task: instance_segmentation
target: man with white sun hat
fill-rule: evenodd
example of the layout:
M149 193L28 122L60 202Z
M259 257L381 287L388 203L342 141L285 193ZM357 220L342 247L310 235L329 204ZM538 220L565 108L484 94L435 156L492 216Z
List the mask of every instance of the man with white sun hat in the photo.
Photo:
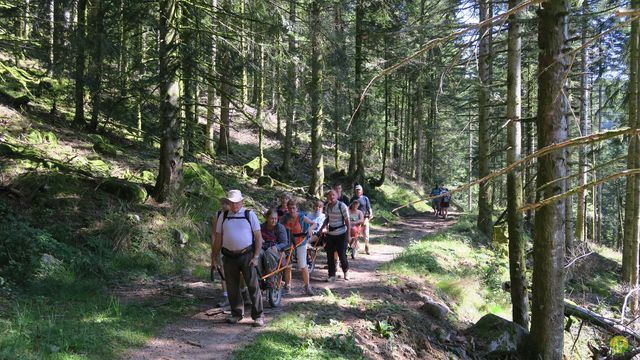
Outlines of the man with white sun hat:
M254 321L254 326L264 326L262 297L258 282L258 276L256 268L259 259L263 241L261 234L259 221L254 211L243 208L243 197L240 190L230 190L223 199L229 203L230 210L222 212L216 226L213 253L218 254L221 250L223 257L223 265L231 312L231 317L227 318L228 323L235 324L243 318L244 312L244 304L239 283L242 275L248 288L252 304L251 309L251 316ZM217 256L212 256L212 266L216 266Z

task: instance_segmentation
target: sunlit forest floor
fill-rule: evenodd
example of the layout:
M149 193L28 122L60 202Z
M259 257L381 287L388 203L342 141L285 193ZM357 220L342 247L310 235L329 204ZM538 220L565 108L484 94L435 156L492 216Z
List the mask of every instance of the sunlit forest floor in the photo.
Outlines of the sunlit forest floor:
M171 205L158 204L139 193L150 189L155 179L158 151L154 138L141 139L115 123L106 123L99 134L88 134L71 126L68 113L48 114L48 103L33 104L23 111L0 105L0 247L0 253L11 258L0 279L0 358L125 358L138 348L145 349L168 330L209 308L220 296L218 285L208 283L209 218L217 208L216 201L222 189L242 188L248 197L247 205L260 211L273 203L284 187L260 188L242 166L258 154L256 136L240 122L232 134L234 153L213 159L199 154L187 160L201 163L187 166L184 196L171 200ZM454 225L436 234L432 220L419 230L411 230L405 223L425 217L430 208L422 202L401 212L401 218L389 212L393 207L418 199L417 185L392 176L384 185L369 194L376 208L374 247L399 246L391 256L361 268L374 275L375 296L358 287L356 280L335 288L320 286L320 293L309 301L298 301L302 296L294 295L281 310L274 312L266 328L259 334L251 332L236 346L224 350L237 358L260 358L265 353L290 358L464 358L472 356L475 344L463 331L487 312L510 318L509 296L502 288L508 279L506 248L494 245L477 233L474 218L463 214ZM567 299L611 318L618 318L625 292L620 286L620 254L605 248L589 245L595 252L575 262L567 279ZM586 343L608 343L610 337L577 320L567 327L565 355L578 360L589 356ZM447 305L451 311L445 320L435 320L419 309L426 296ZM287 181L294 188L307 183L309 149L301 148L295 152L299 177ZM267 171L274 171L280 159L273 122L268 130L266 155L272 162ZM113 179L137 186L124 194L109 187ZM326 270L319 268L314 275L317 283ZM366 264L366 257L354 261L354 270L359 264ZM176 347L200 347L181 341Z

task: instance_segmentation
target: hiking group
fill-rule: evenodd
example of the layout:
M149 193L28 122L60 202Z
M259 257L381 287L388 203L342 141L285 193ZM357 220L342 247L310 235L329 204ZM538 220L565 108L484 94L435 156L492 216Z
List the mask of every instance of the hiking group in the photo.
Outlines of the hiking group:
M431 206L434 212L434 218L440 216L444 219L446 219L448 215L448 211L450 204L451 196L448 189L442 184L436 184L430 193L431 201Z
M273 273L287 250L293 251L288 259L296 258L296 268L302 276L304 295L314 296L314 291L310 284L309 267L307 260L307 249L310 245L315 249L323 247L327 253L328 274L326 282L335 282L338 260L345 281L349 280L349 264L347 252L356 260L361 236L365 243L365 253L369 255L369 222L373 216L370 200L364 195L362 185L355 184L354 195L350 200L342 191L342 184L336 183L331 190L325 193L326 200L313 200L312 211L308 214L301 210L299 201L285 192L280 196L278 205L267 210L264 214L265 221L261 225L255 212L244 208L242 193L238 190L231 190L221 200L222 210L217 212L212 221L212 236L211 269L220 274L224 299L218 303L219 307L230 306L231 315L226 321L234 325L243 318L245 305L251 305L251 316L254 326L263 326L263 300L259 281L262 275ZM284 295L290 294L292 290L292 267L287 265L284 269Z

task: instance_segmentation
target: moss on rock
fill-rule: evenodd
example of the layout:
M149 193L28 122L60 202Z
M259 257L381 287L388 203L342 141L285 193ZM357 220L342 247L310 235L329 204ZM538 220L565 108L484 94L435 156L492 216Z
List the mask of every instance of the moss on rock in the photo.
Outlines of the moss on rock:
M135 203L141 203L145 202L148 196L147 191L142 187L134 183L119 179L110 178L100 184L98 188L123 200Z

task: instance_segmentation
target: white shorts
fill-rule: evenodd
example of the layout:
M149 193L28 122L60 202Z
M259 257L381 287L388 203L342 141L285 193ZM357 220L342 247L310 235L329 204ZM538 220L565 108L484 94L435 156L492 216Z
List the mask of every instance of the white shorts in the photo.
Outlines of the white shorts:
M307 249L308 243L298 247L295 249L297 258L297 269L300 270L306 268L307 268Z

